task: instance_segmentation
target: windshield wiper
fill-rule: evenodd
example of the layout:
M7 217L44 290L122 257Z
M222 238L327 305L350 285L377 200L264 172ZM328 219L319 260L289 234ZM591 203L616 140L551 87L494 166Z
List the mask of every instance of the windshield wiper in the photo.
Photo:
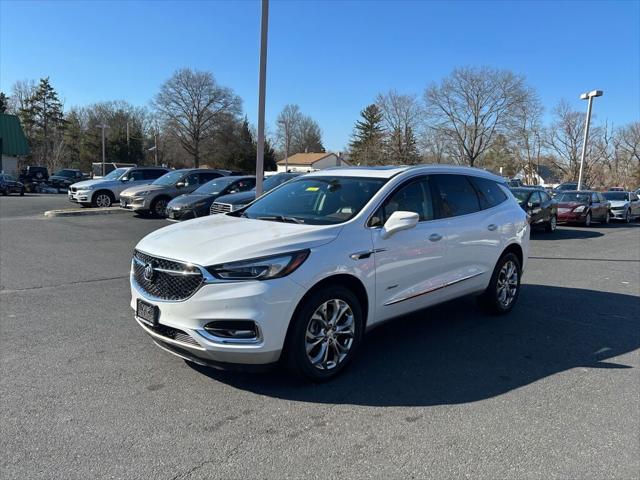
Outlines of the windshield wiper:
M293 217L288 217L280 215L275 215L271 216L263 216L255 217L260 220L277 221L287 223L292 223L301 224L305 223L301 220Z

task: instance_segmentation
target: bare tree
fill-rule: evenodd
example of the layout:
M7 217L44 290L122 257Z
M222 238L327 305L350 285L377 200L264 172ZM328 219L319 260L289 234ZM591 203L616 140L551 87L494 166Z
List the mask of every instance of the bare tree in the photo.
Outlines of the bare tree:
M241 107L241 100L231 89L218 85L213 76L210 72L192 70L185 68L175 72L173 76L162 85L160 91L155 98L154 104L157 111L164 121L166 128L177 138L184 149L193 158L194 166L198 167L203 153L202 149L204 140L212 137L219 119L226 115L239 115Z
M379 94L376 99L376 104L383 114L385 129L389 136L387 142L389 159L392 163L407 164L416 163L418 159L417 143L415 133L420 128L421 110L415 95L399 94L395 89L383 94Z
M22 110L26 109L29 99L32 98L37 88L36 82L31 79L22 80L16 81L12 87L12 92L8 104L8 113L17 114Z
M322 132L317 122L309 116L303 115L293 132L292 145L293 152L307 152L311 153L316 152L323 152L324 148L322 144Z
M464 68L456 69L439 84L433 84L426 89L424 95L427 117L433 127L441 130L454 143L463 163L473 166L478 158L489 148L496 135L507 131L517 107L523 102L527 94L522 77L507 71L484 67L480 68Z
M543 137L542 134L542 119L543 107L536 93L533 89L528 89L525 94L522 101L515 106L509 129L511 138L514 144L517 160L525 173L525 183L530 184L535 184L537 180L536 172L540 164Z
M295 133L298 128L303 116L298 105L294 104L287 104L283 109L278 116L276 123L277 123L277 129L276 133L277 143L282 149L284 152L285 167L288 171L288 158L292 151L293 140Z

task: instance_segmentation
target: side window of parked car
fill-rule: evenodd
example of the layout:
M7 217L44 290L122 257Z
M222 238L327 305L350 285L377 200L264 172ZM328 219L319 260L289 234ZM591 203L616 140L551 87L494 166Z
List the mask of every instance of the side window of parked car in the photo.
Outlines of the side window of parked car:
M491 208L503 202L507 199L507 196L501 189L495 181L479 177L471 177L467 177L473 184L477 191L480 201L481 208L486 209Z
M595 192L591 194L591 199L593 203L598 203L600 201L597 192L596 194Z
M165 170L155 169L148 169L142 171L144 180L154 180L167 173Z
M140 170L133 170L128 173L127 178L128 176L128 181L140 181L144 179L144 171Z
M187 176L183 181L186 187L187 186L191 186L198 185L199 183L199 177L200 179L199 173L192 173Z
M391 195L384 203L380 210L375 216L378 220L373 222L380 226L386 222L393 212L398 211L406 211L418 213L420 221L432 220L434 216L433 202L429 185L428 177L422 177L403 186Z
M241 180L234 185L232 189L238 192L242 192L245 191L250 190L255 187L255 180L253 179L247 179L245 180Z
M635 193L631 193L630 196L630 201L633 202L638 201L639 198L638 197Z
M208 182L214 179L218 178L222 176L220 173L216 172L203 172L199 173L200 184L203 184Z
M539 205L541 205L541 197L540 193L536 191L537 192L533 192L530 197L528 202L533 205L537 203Z
M430 176L432 180L436 197L436 218L448 218L477 212L481 209L478 196L475 190L466 176L449 174L439 174Z
M540 195L543 203L544 203L550 200L550 196L545 192L542 192L541 190Z

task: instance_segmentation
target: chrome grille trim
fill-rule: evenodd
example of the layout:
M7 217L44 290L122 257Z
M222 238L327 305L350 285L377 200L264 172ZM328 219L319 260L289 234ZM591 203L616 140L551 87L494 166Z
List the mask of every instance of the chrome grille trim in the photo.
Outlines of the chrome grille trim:
M232 211L232 205L230 204L214 202L211 206L210 209L210 215L224 213L228 213Z
M205 278L202 269L198 266L182 262L157 257L135 250L132 263L132 277L138 287L147 295L154 300L173 301L183 301L190 297L204 284ZM145 276L145 270L149 264L152 268L153 275L149 280Z

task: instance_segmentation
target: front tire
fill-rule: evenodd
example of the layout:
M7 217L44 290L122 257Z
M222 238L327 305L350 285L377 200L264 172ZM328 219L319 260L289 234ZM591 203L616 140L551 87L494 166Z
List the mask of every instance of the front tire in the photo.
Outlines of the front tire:
M284 360L288 369L296 375L315 382L323 382L333 379L350 363L360 343L363 333L364 321L363 310L357 298L351 290L341 286L336 286L313 292L299 307L294 315L285 347Z
M153 215L160 218L166 218L166 210L169 200L165 197L161 197L154 200L153 201L150 206L150 210Z
M514 253L509 252L503 255L496 264L491 279L487 288L481 297L481 304L491 313L500 315L505 314L511 311L518 299L520 290L521 272L521 265L519 259Z
M625 223L629 224L631 221L631 213L629 209L627 209L625 217Z
M557 217L554 215L552 215L549 221L546 225L545 228L546 232L551 233L552 233L556 230L557 226Z
M591 225L591 221L592 217L591 216L591 212L588 212L585 218L584 222L584 226L586 227L590 227Z
M603 223L605 224L609 224L610 222L610 212L607 210Z

